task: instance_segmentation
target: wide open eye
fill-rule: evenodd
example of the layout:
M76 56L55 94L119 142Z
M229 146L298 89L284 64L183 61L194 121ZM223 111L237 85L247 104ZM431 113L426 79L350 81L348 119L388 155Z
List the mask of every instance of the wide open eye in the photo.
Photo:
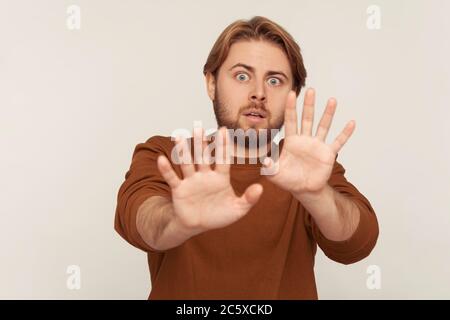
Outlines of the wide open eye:
M282 83L283 82L279 79L274 77L270 77L268 81L270 85L278 85Z
M247 74L245 73L239 72L241 73L236 74L235 78L240 81L245 81L249 78Z

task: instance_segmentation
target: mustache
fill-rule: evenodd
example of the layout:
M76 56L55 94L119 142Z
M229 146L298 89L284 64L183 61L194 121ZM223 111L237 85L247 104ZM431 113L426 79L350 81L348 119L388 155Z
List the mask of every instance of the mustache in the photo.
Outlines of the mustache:
M254 103L250 103L250 104L240 109L240 113L244 113L254 109L258 110L262 110L268 117L270 114L269 110L267 109L264 103L262 104Z

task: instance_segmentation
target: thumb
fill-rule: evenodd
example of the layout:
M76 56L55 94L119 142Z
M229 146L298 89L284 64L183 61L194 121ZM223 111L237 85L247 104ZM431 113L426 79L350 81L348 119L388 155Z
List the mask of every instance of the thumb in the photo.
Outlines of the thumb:
M247 188L244 193L240 198L244 203L250 207L257 203L261 196L263 191L263 188L261 184L257 183L255 183L248 187Z
M265 175L269 179L270 179L277 175L279 171L279 167L280 167L279 161L274 162L270 157L266 157L263 162L263 166L262 169L261 174Z

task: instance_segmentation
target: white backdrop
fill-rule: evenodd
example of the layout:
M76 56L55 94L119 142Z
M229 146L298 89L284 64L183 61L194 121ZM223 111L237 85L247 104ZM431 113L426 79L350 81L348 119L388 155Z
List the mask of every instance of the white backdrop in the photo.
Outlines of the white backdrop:
M113 228L117 191L129 166L135 145L156 134L169 135L176 128L192 128L193 120L201 120L206 128L215 126L212 105L206 93L202 69L213 43L224 28L237 19L263 15L277 22L290 32L302 48L308 74L307 85L315 88L317 95L316 117L322 114L327 98L334 95L339 102L329 137L334 139L349 119L356 119L356 130L338 157L347 171L346 176L371 202L378 216L380 231L379 242L369 258L346 267L329 260L318 250L316 272L319 297L323 299L450 298L450 171L449 130L450 110L450 43L449 0L422 1L356 1L206 1L32 0L0 0L0 141L1 151L0 298L49 299L147 299L150 283L146 255L120 238ZM67 285L69 265L80 266L81 287L72 291ZM381 289L369 289L367 268L373 264L381 270ZM80 9L81 29L72 29L73 11L66 12L71 4ZM369 9L374 4L380 11L380 28L374 30ZM303 91L297 105L303 101Z

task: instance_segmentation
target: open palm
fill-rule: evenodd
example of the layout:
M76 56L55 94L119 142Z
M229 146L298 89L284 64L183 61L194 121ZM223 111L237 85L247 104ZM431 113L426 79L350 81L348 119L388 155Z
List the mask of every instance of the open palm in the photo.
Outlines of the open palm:
M262 186L257 183L250 185L241 196L237 196L230 183L230 159L215 159L215 170L210 167L211 162L207 152L204 152L207 144L203 143L203 150L195 161L198 165L198 171L195 167L186 140L181 138L176 144L176 148L183 157L180 167L184 178L180 179L173 169L168 159L161 155L158 159L158 167L162 175L171 188L175 217L182 225L192 230L204 231L224 227L233 223L243 217L259 199L262 193ZM216 153L228 157L230 152L223 152L224 148L230 148L230 139L223 126L218 132L215 140L216 148ZM194 137L199 141L204 140L204 132L194 131Z
M267 169L272 169L275 174L267 175L268 179L282 188L296 194L315 192L322 190L325 186L331 174L336 156L339 151L347 141L353 132L355 127L355 121L349 122L331 145L326 144L325 142L332 120L336 107L336 100L332 98L328 100L327 105L316 132L316 136L312 136L312 132L314 113L315 93L313 89L308 89L305 94L304 105L302 114L301 131L298 131L296 104L296 97L295 92L291 91L288 95L285 113L285 135L284 144L279 158L275 164L270 158L266 158L264 164Z

